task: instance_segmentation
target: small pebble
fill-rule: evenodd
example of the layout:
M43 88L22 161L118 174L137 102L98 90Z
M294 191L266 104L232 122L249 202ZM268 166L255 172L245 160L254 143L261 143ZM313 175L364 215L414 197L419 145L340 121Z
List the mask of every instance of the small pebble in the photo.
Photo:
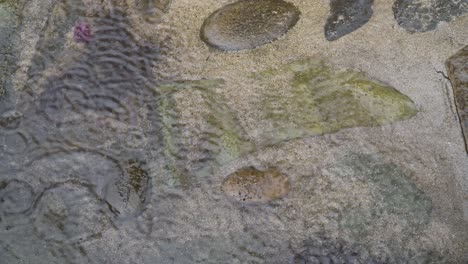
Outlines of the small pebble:
M229 175L222 184L222 189L226 195L240 202L267 202L285 197L289 191L289 180L287 176L283 174L274 167L264 171L258 170L253 167L248 167L239 170Z

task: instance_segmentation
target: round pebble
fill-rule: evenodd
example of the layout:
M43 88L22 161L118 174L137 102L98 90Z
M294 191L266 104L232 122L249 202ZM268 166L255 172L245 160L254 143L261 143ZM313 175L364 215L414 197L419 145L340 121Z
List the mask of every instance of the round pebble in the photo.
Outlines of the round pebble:
M201 39L209 45L216 48L227 51L234 51L254 48L266 44L275 40L283 35L296 24L300 16L300 12L293 4L280 0L241 0L234 3L226 5L213 13L206 19L201 29Z
M222 188L225 194L235 200L242 202L267 202L285 197L289 191L289 181L288 177L280 172L276 168L271 168L265 171L261 171L252 167L248 167L239 170L229 175L223 183Z

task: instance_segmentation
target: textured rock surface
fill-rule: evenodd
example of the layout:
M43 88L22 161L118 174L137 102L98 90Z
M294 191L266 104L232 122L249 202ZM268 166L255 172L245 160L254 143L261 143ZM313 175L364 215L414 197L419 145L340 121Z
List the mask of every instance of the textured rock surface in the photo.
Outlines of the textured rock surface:
M446 64L448 71L448 75L453 87L455 100L458 114L464 136L465 146L468 153L468 46L465 46L464 48L449 58Z
M373 12L372 7L374 0L330 0L330 15L327 20L325 27L325 36L327 40L332 41L340 38L356 30L368 22L372 16Z
M18 15L18 11L23 1L2 1L0 4L0 74L0 113L11 107L11 102L13 98L13 89L11 81L11 76L15 69L17 57L17 50L15 47L14 42L16 38L15 33L20 23L20 18Z
M298 9L292 4L281 0L263 0L259 1L249 0L241 0L234 3L224 6L210 15L205 21L201 29L201 39L211 46L224 50L231 51L236 50L251 49L268 43L279 38L295 25L299 19L300 13Z
M235 113L225 103L225 99L217 90L224 84L224 80L201 80L199 81L185 81L157 87L157 89L162 95L159 101L158 109L161 116L165 157L167 158L167 167L172 175L172 184L186 186L195 182L194 175L201 177L211 174L213 166L219 166L238 158L242 155L251 151L255 148L248 140L245 133L239 122Z
M358 241L364 241L365 237L374 235L377 230L385 227L387 220L392 218L401 219L399 229L403 231L405 236L417 233L418 229L422 228L429 223L431 215L432 205L430 198L416 187L399 167L394 164L384 162L370 155L362 155L353 153L346 156L340 165L330 169L337 176L351 181L355 180L360 181L369 186L372 206L368 207L360 205L345 209L341 223L342 228L351 233L354 238Z
M263 85L268 86L267 94L263 95L260 101L256 103L261 111L261 121L270 123L271 131L260 131L260 140L265 144L272 144L285 140L308 136L335 132L345 128L363 126L376 126L407 119L415 115L417 111L411 99L400 93L395 89L385 84L368 79L364 74L350 70L344 71L336 71L331 68L322 60L311 58L290 63L277 70L269 70L256 74L255 77L263 81ZM285 94L280 95L279 89L284 86L291 87Z
M459 201L460 194L453 181L455 176L468 175L465 151L461 145L459 126L443 88L446 81L433 71L441 66L430 62L443 61L467 41L462 27L466 16L428 34L413 35L392 28L395 22L392 16L379 12L375 24L369 24L339 41L329 42L323 38L323 23L328 11L329 1L292 1L304 14L291 33L276 43L246 52L213 52L199 39L200 26L213 10L236 0L173 0L169 8L163 7L170 1L104 0L20 0L22 22L12 38L15 68L11 75L14 97L0 102L0 136L0 262L13 264L114 263L240 264L361 262L366 263L465 263L468 236ZM319 53L337 67L358 68L376 78L388 81L413 100L420 110L417 116L406 122L370 128L343 129L336 133L302 138L307 132L288 142L274 134L264 140L281 143L266 147L258 143L278 127L293 127L284 120L296 120L299 130L309 126L310 116L297 118L332 84L340 91L353 90L346 71L327 71L318 66L296 63L294 72L285 63ZM271 166L288 177L289 191L283 199L254 203L234 202L241 196L228 197L221 188L226 177L240 169L253 167L260 171ZM337 124L341 117L365 102L365 107L395 111L395 105L373 106L358 96L324 109L330 114L320 124ZM75 43L72 30L78 20L90 24L93 36L88 43ZM390 89L396 105L403 101L414 109L408 98ZM392 2L374 1L374 10L391 10ZM282 111L284 115L276 123L264 116ZM270 67L270 75L252 77L251 72L263 72ZM261 193L263 189L253 188L251 193ZM333 109L341 109L336 119ZM1 4L17 0L0 0ZM263 101L270 102L267 110Z
M393 7L394 16L400 26L411 32L423 32L435 29L438 23L442 21L449 21L458 16L468 13L468 2L464 0L434 0L430 1L424 0L396 0Z
M227 176L227 177L223 183L222 188L226 195L227 195L235 200L242 202L267 202L285 197L289 191L289 180L287 176L283 174L275 168L271 168L267 170L259 170L252 167L241 169Z
M317 238L309 239L304 242L302 251L296 254L294 258L294 264L323 264L327 263L352 264L359 263L372 264L395 263L447 263L447 259L439 254L431 252L427 252L420 254L402 254L399 256L394 256L383 258L370 257L367 251L362 246L349 244L342 241L334 241L320 236Z

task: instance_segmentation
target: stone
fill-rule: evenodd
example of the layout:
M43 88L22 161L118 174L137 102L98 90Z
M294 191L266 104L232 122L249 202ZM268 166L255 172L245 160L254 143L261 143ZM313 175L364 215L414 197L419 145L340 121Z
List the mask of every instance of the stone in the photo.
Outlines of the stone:
M395 18L400 26L413 33L416 32L423 32L433 30L436 28L439 22L444 21L448 22L457 17L467 13L468 11L468 2L465 0L434 0L430 1L424 0L396 0L393 6L393 10Z
M212 13L204 22L201 29L201 39L209 45L216 48L227 51L233 51L251 49L266 44L275 40L282 36L296 24L300 16L300 12L293 4L280 0L263 0L259 1L251 0L241 0L225 6Z
M10 110L0 114L0 128L7 130L8 129L14 129L18 128L18 127L21 122L23 115L19 112L14 110Z
M297 264L329 263L375 263L375 260L367 257L361 256L367 254L360 254L360 252L365 250L353 245L349 245L343 241L338 240L334 241L321 235L320 236L308 239L304 241L300 252L297 252L292 263Z
M372 0L332 0L330 3L330 15L327 20L325 27L325 38L330 41L336 40L356 30L361 27L369 21L373 14L372 6L374 1Z
M429 196L419 189L410 179L403 169L393 163L383 161L378 155L349 153L337 164L330 171L341 178L350 181L358 181L364 183L370 191L371 206L355 205L345 209L342 215L341 227L352 235L358 242L376 233L380 227L387 225L387 219L397 218L399 225L395 230L401 230L401 235L409 236L416 233L420 229L425 227L431 221L432 202Z
M448 59L446 63L449 78L452 83L457 111L460 121L462 129L464 136L465 146L468 153L468 45Z
M240 124L235 112L226 105L226 99L216 90L224 85L224 81L221 79L209 80L181 81L159 86L155 89L161 94L158 106L158 111L161 116L163 145L163 153L167 160L166 163L172 177L173 185L187 186L193 183L194 173L199 177L211 175L210 171L213 166L219 166L236 159L254 149L254 145L248 140L246 133Z
M270 168L267 170L262 171L252 167L248 167L239 170L229 175L222 184L222 189L226 195L235 200L241 202L267 202L283 198L288 194L290 186L288 177L275 168Z
M253 106L259 113L258 122L262 124L255 133L259 135L258 139L262 145L271 145L285 140L336 132L345 128L358 127L370 127L377 126L411 118L417 113L415 105L408 97L389 85L367 78L363 73L352 70L337 71L328 66L324 60L308 58L287 64L276 69L267 70L254 75L265 89L259 101L253 101Z
M369 252L363 246L356 243L347 243L339 238L333 239L328 238L322 235L317 235L319 236L305 240L303 244L301 252L297 253L294 258L294 264L304 264L339 263L345 264L364 263L369 264L392 263L447 263L447 258L437 252L429 251L418 252L416 253L403 250L392 256L370 256Z

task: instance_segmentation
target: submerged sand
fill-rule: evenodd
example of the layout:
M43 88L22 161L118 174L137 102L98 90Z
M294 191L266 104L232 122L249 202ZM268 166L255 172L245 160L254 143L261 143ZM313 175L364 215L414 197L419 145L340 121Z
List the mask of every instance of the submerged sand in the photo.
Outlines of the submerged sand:
M449 23L442 21L434 31L412 34L397 25L392 13L392 1L376 0L374 6L374 14L370 21L361 28L331 43L325 39L323 27L328 15L328 1L311 1L291 0L302 12L301 18L295 27L279 40L256 49L237 52L223 52L207 47L199 38L200 25L209 14L230 1L205 0L201 1L174 0L164 21L185 39L187 46L177 52L192 59L179 64L184 69L180 77L184 79L219 78L227 80L223 92L228 100L228 104L240 113L240 119L247 131L256 127L255 118L250 115L248 100L259 95L247 76L252 73L307 57L316 56L328 58L332 64L339 68L351 68L365 72L368 77L388 83L413 100L419 109L417 116L409 120L376 128L352 128L330 135L313 137L284 144L273 149L267 149L254 159L261 163L284 161L294 176L306 174L315 166L321 166L325 161L333 163L335 159L334 151L327 151L338 144L341 151L353 151L361 153L376 152L385 154L386 159L413 170L411 177L418 187L431 197L433 204L432 215L435 221L428 236L443 248L443 236L454 243L468 240L468 160L454 103L451 85L446 76L445 61L468 43L468 16L461 17ZM317 160L320 164L310 164Z

